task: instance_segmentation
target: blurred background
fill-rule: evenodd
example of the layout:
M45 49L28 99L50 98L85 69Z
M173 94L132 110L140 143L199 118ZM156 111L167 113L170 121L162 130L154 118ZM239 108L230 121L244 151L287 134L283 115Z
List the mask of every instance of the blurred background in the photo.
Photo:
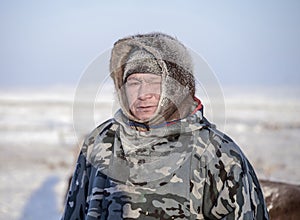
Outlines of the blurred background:
M238 143L255 168L259 178L300 184L300 174L297 169L300 165L300 140L299 136L300 126L300 61L300 2L296 0L284 1L253 1L249 2L227 1L193 1L165 0L140 1L136 0L99 2L95 0L86 2L80 1L34 1L0 0L0 139L0 219L59 219L65 194L67 179L71 175L78 149L78 142L82 137L74 132L73 105L78 93L78 88L96 57L106 56L115 41L128 35L158 31L166 33L177 38L205 60L214 74L214 83L222 93L222 108L216 109L214 114L224 114L225 121L221 121L221 128ZM94 124L86 127L81 133L87 133L97 124L111 116L115 106L112 87L105 71L99 74L100 89L91 92L97 93L94 106ZM199 94L205 106L213 97L203 97ZM198 78L201 82L201 72Z

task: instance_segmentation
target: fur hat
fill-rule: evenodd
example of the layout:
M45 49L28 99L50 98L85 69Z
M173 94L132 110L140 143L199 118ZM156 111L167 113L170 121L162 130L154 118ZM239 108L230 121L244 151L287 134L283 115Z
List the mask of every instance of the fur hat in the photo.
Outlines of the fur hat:
M123 113L130 119L140 122L146 122L137 120L130 112L124 89L124 84L127 77L134 72L147 73L162 74L162 84L160 100L155 115L147 123L155 124L164 121L169 121L185 117L193 111L195 107L193 100L195 92L195 82L193 74L193 68L192 59L186 47L176 39L168 35L156 32L151 34L135 35L118 40L114 45L111 53L110 66L110 72L113 79Z
M160 75L162 74L162 70L153 55L142 49L135 51L130 54L125 65L124 70L123 79L125 83L127 78L130 74L136 73L150 73Z

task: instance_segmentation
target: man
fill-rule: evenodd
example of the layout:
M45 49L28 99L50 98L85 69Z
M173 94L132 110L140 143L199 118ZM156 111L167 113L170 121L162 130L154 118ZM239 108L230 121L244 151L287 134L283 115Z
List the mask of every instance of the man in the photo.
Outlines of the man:
M159 33L143 34L122 39L116 42L112 51L110 63L110 69L121 108L112 119L105 122L98 127L86 138L79 156L66 204L63 219L109 219L113 220L124 219L268 219L268 215L260 186L252 167L237 145L228 137L220 132L203 117L203 107L200 101L195 96L195 83L193 72L192 60L186 48L177 40L167 35Z

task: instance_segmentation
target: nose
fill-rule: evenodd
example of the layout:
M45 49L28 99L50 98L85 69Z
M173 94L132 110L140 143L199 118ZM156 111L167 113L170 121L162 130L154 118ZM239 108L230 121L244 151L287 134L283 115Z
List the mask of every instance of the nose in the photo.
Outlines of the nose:
M149 87L146 83L142 83L142 84L139 89L138 92L138 99L143 100L149 99L153 97L158 91L153 91L153 87L152 90L150 85Z
M138 96L138 99L143 101L149 99L150 99L155 95L150 93L149 93L147 94L143 94Z

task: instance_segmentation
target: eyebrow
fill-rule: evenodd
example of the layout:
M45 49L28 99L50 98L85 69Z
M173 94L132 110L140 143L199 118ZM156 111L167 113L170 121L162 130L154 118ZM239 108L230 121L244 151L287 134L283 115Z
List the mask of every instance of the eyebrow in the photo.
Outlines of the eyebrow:
M129 78L128 76L127 81L130 80L135 80L139 81L144 80L143 77L139 77L133 76ZM146 79L147 81L152 80L157 80L163 78L161 76L157 77L158 75L157 76L153 76Z

